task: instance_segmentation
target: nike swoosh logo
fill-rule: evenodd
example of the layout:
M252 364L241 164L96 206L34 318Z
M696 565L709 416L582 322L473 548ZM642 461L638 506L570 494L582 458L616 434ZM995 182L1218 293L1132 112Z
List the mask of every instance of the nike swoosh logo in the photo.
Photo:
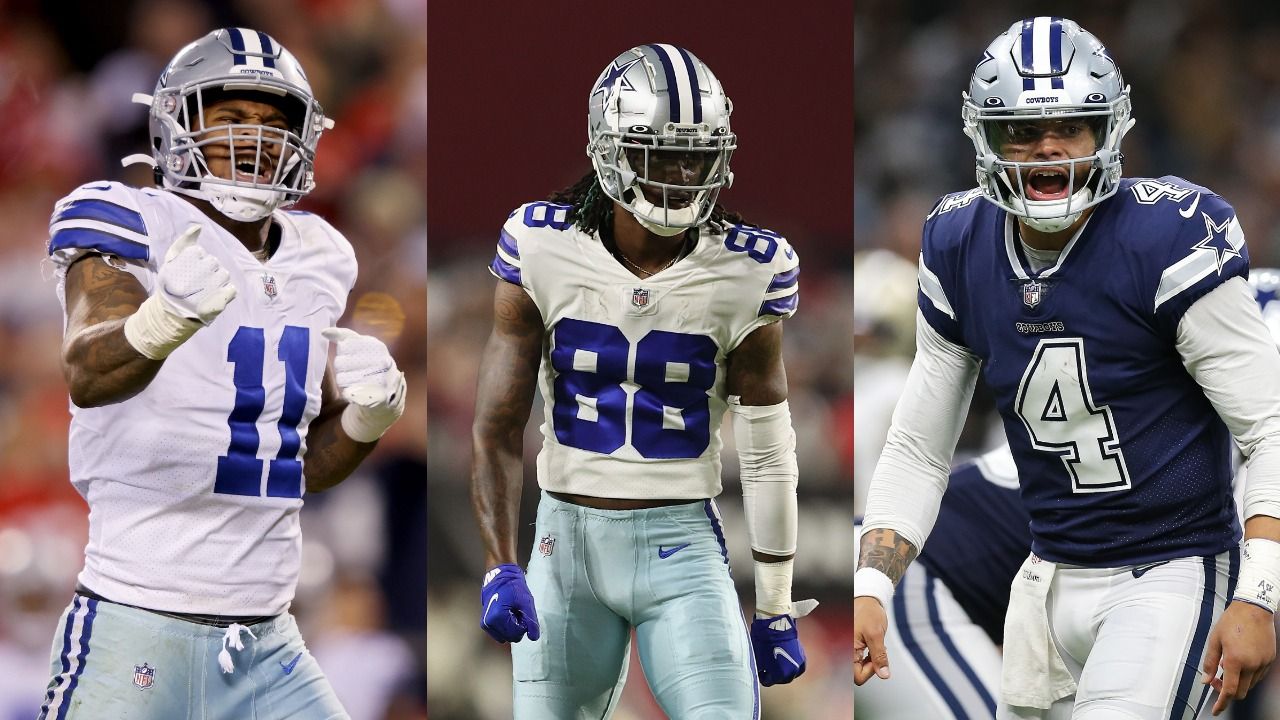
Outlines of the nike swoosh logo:
M498 593L494 593L490 598L486 606L485 611L483 617L483 624L487 625L487 618L492 606L499 596Z
M1140 578L1151 569L1170 563L1167 559L1166 561L1151 564L1135 568L1131 571L1134 578Z
M690 545L690 543L685 543L680 545L665 549L660 545L658 550L658 554L661 559L665 559Z
M786 652L783 648L775 647L773 650L773 654L775 658L782 657L793 664L798 669L800 666L790 654Z
M299 652L287 665L282 662L279 663L286 675L289 675L294 669L301 658L302 652Z
M1179 214L1183 217L1188 219L1191 218L1198 204L1201 194L1197 192L1192 203L1186 210L1179 210Z

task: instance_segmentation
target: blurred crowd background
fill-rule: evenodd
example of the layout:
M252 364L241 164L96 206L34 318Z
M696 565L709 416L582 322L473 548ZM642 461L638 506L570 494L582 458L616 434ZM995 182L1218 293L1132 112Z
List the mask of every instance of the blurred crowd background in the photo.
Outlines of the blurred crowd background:
M1008 0L920 1L860 0L856 6L855 31L855 474L858 513L914 350L915 270L923 220L939 195L975 187L973 147L961 131L961 93L987 44L1016 20L1036 15L1066 15L1100 38L1132 87L1134 127L1124 140L1124 176L1179 176L1212 189L1233 204L1244 227L1253 268L1276 267L1280 257L1280 89L1280 5L1264 2L1213 2L1209 0L1150 0L1049 3ZM1003 433L990 398L980 384L956 456L956 463L1003 441ZM1280 673L1271 672L1264 686L1234 711L1233 720L1280 718Z
M384 339L407 376L411 395L404 416L352 478L327 494L308 496L303 510L304 566L294 608L309 646L355 720L425 719L426 459L426 0L276 0L272 2L172 0L60 0L52 2L5 0L0 7L0 297L0 514L0 720L35 718L49 674L48 654L59 613L70 600L86 537L86 505L68 482L66 459L68 401L58 362L62 319L45 253L48 217L55 201L86 180L113 179L140 186L151 184L150 171L138 165L124 170L118 159L132 153L149 153L145 106L129 103L132 92L150 93L167 60L183 45L220 26L249 26L268 32L299 58L324 109L337 123L318 145L317 188L299 207L322 214L351 239L360 263L360 277L342 324Z
M645 13L624 5L594 4L589 13L551 12L538 3L496 10L482 3L434 3L431 8L432 44L429 204L431 248L429 378L430 411L429 624L430 706L434 720L504 720L511 717L510 653L478 630L479 590L485 559L467 499L477 365L492 322L494 279L487 271L502 224L513 209L573 183L591 169L585 154L588 96L599 73L620 53L638 44L663 41L687 48L713 69L734 104L732 126L740 143L731 165L737 178L720 203L789 238L801 258L799 312L784 324L784 351L800 468L800 528L795 598L818 597L823 605L798 624L808 656L807 673L791 685L762 689L763 719L847 720L852 716L850 599L852 587L852 344L851 331L852 138L849 129L852 7L843 2L800 7L753 4L747 13L723 3L686 4L676 12ZM752 572L731 435L726 422L725 482L719 505L725 521L733 572L747 613L753 600ZM533 548L532 525L538 492L531 465L541 442L542 406L536 403L525 437L526 472L520 551L525 560ZM653 703L634 658L617 720L649 720L665 717ZM487 37L507 38L474 51L478 29Z

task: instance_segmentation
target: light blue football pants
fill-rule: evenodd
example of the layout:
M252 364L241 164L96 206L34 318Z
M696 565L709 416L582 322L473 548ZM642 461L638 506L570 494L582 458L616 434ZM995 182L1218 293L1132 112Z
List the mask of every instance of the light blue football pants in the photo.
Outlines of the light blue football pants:
M308 653L292 616L287 613L248 627L256 638L242 632L243 650L229 650L235 670L224 674L218 660L226 629L175 619L131 607L87 598L77 594L60 620L51 655L52 676L38 720L105 720L323 720L348 718L313 657Z
M759 718L759 690L748 634L730 574L719 516L711 500L657 508L627 511L596 510L563 502L543 492L539 506L534 550L528 568L528 580L542 631L539 641L523 640L513 645L515 720L601 720L611 717L624 685L633 626L645 679L666 715L683 720L742 720Z

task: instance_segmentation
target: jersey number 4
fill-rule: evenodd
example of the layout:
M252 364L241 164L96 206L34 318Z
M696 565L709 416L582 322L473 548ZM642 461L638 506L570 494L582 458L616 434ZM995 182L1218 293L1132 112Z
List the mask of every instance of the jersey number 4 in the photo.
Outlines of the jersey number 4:
M1040 340L1022 379L1015 402L1015 411L1026 427L1034 449L1059 455L1073 482L1073 491L1077 493L1112 492L1126 490L1132 486L1110 407L1096 405L1093 400L1085 364L1082 338Z
M626 445L628 420L626 383L635 386L630 412L631 444L645 459L697 458L708 448L710 433L709 391L715 383L717 346L708 336L652 330L633 345L616 326L565 318L555 326L550 362L557 374L554 384L553 424L557 439L565 445L607 455Z
M226 455L218 457L214 493L248 496L262 496L261 482L264 461L257 457L260 441L257 422L264 410L266 393L263 382L265 358L265 337L263 328L241 326L233 337L227 352L227 361L234 366L233 379L236 392L233 409L228 419L231 440ZM271 460L267 474L266 497L302 498L302 463L300 457L301 439L298 427L304 415L307 399L305 387L311 332L308 327L286 326L280 338L277 355L285 374L283 405L278 424L281 442L276 458Z

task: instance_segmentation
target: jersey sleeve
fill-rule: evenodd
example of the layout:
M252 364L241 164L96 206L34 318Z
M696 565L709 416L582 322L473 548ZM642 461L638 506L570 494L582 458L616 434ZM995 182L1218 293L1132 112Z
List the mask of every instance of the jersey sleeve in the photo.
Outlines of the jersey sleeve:
M958 296L956 262L954 249L957 238L956 216L962 213L948 214L955 197L967 198L973 192L947 196L940 199L925 221L922 233L921 253L919 257L917 302L922 317L934 331L948 341L962 347L966 346L956 310L956 300ZM966 207L960 204L956 209Z
M151 243L136 189L114 182L95 182L82 185L57 203L50 219L47 251L56 267L62 272L83 255L92 253L113 255L125 260L145 263L151 259Z
M511 213L501 229L494 258L489 266L490 273L499 279L517 285L523 285L522 270L518 238L524 225L523 218L525 206L521 206Z
M729 349L736 348L754 329L792 317L799 307L799 254L783 236L773 231L756 227L735 226L730 228L724 237L723 243L735 256L735 262L745 262L754 266L758 284L750 292L755 293L755 299L748 299L755 312L754 317L745 318L746 324L733 336ZM746 256L739 259L738 253Z
M1159 267L1153 268L1152 275L1158 274L1152 299L1152 307L1161 325L1169 329L1176 328L1189 307L1210 292L1234 277L1248 278L1249 258L1243 231L1233 208L1219 196L1205 191L1190 216L1179 220L1172 242L1168 246ZM1176 206L1168 205L1169 213Z

